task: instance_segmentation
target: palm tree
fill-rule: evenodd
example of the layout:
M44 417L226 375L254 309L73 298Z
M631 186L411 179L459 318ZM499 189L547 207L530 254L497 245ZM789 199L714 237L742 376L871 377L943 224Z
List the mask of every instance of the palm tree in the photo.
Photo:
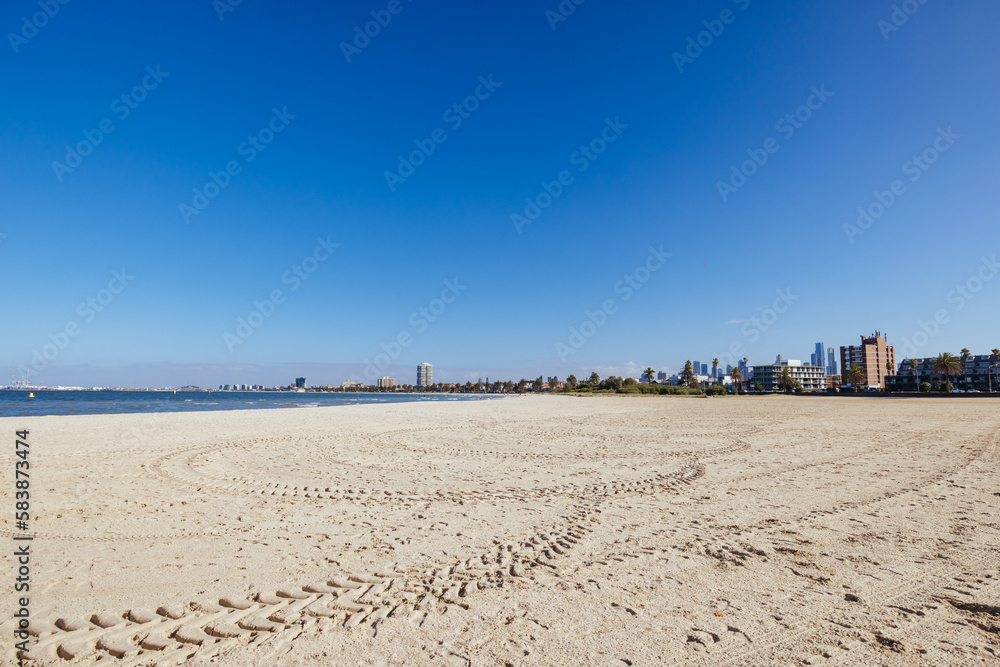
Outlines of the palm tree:
M794 388L796 381L792 376L790 369L787 367L783 368L779 377L778 383L781 388L790 393Z
M566 382L567 386L571 388L575 387L577 383L577 378L572 374L567 377Z
M751 375L748 364L748 358L744 356L743 360L744 368L746 369L747 375L745 379L747 386L747 391L749 391L750 374Z
M735 386L735 393L739 394L739 386L742 379L742 372L738 366L732 370L731 375L733 382Z
M962 363L960 359L944 351L934 360L932 369L935 373L939 373L944 376L946 385L950 385L950 376L961 373L962 367Z
M543 385L542 379L540 377L536 379L532 384L532 388L535 393L539 393L542 391Z
M689 359L685 364L683 370L681 374L681 378L685 385L689 386L695 375L693 368L692 363Z
M851 385L854 390L858 392L858 385L867 379L864 371L856 364L852 363L850 367L844 375L844 380Z
M914 374L915 378L916 391L919 393L919 376L917 368L918 368L918 363L916 359L909 359L909 365L912 370Z
M649 383L654 383L655 371L651 367L647 367L643 373L643 377L646 377Z
M962 377L967 375L966 367L968 359L971 357L971 351L967 348L963 348L960 353L962 361L962 370L960 374Z
M718 358L714 358L712 364L713 372L712 374L713 378L717 377L717 371L719 363L719 359Z

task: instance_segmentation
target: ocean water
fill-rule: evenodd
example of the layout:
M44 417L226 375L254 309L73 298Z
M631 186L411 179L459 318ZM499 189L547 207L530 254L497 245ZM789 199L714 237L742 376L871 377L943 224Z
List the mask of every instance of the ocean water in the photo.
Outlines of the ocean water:
M345 393L242 392L120 391L56 391L36 390L32 392L17 390L2 390L0 394L0 417L133 413L296 408L426 401L487 400L498 397L489 395Z

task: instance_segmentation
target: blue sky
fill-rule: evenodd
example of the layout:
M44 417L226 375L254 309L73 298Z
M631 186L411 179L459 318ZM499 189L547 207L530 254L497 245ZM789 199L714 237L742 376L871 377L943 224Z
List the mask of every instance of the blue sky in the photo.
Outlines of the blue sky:
M1000 345L1000 280L993 281L998 219L998 5L985 2L913 1L893 22L893 2L798 3L720 0L706 3L586 2L557 22L558 1L436 4L415 2L282 3L248 0L219 15L222 0L102 4L71 1L39 19L46 2L18 0L4 4L0 115L0 310L0 378L33 364L38 382L91 385L285 383L297 371L322 384L364 374L366 359L378 373L409 381L417 362L433 362L439 379L638 372L647 366L674 371L688 358L709 362L736 344L753 363L784 356L807 359L817 340L838 348L878 329L899 347L943 310L946 321L914 348L920 357L967 347L980 354ZM866 229L845 227L893 189L900 193ZM528 225L513 222L545 188L560 194ZM183 215L213 176L228 184L195 215ZM284 299L256 327L238 328L277 289ZM755 154L745 183L721 196L719 183ZM765 329L749 321L766 315L781 290L795 298ZM344 49L374 16L389 22L345 57ZM613 311L578 338L571 333L610 300ZM410 175L398 160L419 148L435 146ZM86 156L69 172L66 152L82 143ZM650 248L671 255L645 274ZM635 291L621 285L626 276L649 279ZM925 152L936 161L915 168L911 160ZM114 127L88 152L102 124Z

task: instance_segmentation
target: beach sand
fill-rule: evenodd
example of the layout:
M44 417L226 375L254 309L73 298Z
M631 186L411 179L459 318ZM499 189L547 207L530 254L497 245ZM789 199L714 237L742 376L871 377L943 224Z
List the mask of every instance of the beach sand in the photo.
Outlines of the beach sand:
M31 602L34 665L393 665L971 665L1000 663L1000 454L1000 400L767 397L610 397L531 397L285 410L0 419L11 445L5 459L13 469L13 432L30 427L33 522ZM13 546L13 472L3 486L0 537ZM0 633L5 664L12 664L12 621ZM10 619L15 599L12 574L0 610Z

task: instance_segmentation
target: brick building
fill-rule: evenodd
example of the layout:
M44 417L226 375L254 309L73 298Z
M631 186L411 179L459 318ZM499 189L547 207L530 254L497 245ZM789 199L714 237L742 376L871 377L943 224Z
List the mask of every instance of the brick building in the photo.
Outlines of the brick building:
M885 384L885 378L895 374L895 363L893 346L887 345L885 336L877 331L872 336L868 337L861 336L861 345L844 346L840 347L841 366L840 371L846 385L846 375L852 364L859 366L866 376L865 385L870 388L883 388Z

